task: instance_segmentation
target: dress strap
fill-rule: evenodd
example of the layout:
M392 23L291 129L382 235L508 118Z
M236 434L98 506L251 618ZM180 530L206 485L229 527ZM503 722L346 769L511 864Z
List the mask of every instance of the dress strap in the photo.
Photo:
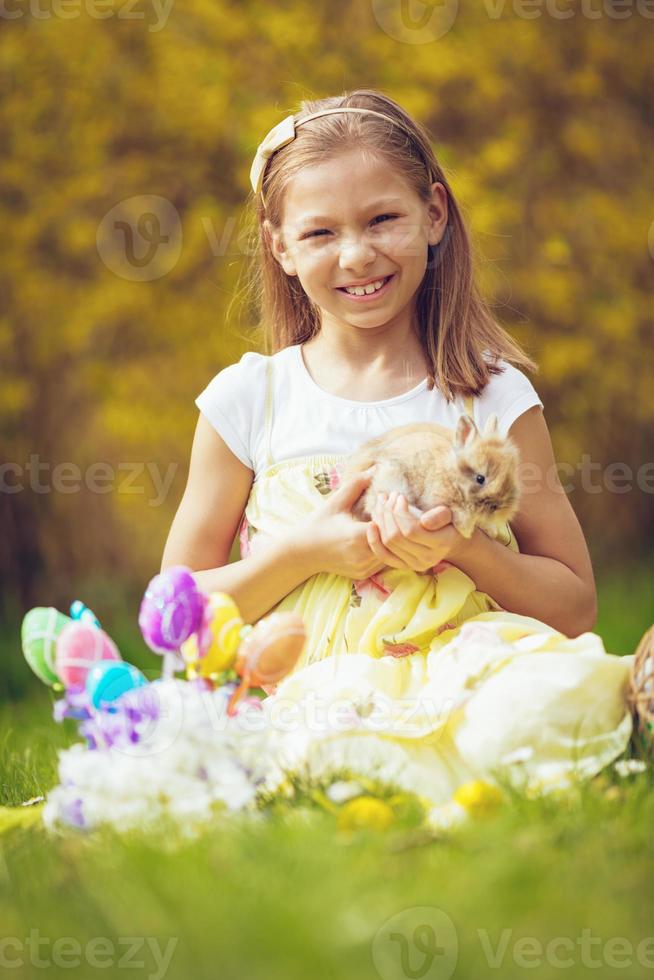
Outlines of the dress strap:
M468 415L475 421L474 412L474 398L471 394L465 397L465 410Z
M271 442L273 415L273 367L272 358L268 358L266 374L266 388L264 414L264 434L267 460L266 465L270 467L273 463L273 459L271 451Z

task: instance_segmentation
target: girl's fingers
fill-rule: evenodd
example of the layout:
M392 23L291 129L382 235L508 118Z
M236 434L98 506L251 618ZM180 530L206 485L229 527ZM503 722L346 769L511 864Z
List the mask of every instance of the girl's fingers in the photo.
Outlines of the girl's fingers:
M398 566L398 559L402 560L401 556L389 547L388 541L392 532L389 523L388 508L384 505L379 505L373 517L373 524L376 547L372 549L381 557L385 558L388 564L394 567L404 567L404 564Z
M416 543L429 544L432 532L442 529L452 522L452 514L450 508L444 505L440 505L427 511L417 519L410 513L406 499L402 494L398 494L393 513L397 516L396 524L406 536Z
M388 536L402 532L398 524L394 510L398 494L394 490L389 496L383 510L385 521L385 529Z
M377 501L373 517L384 537L388 537L390 528L389 529L388 516L388 495L385 493L379 493L377 499Z
M369 526L368 537L369 545L374 554L384 561L388 566L400 569L412 569L419 556L409 550L404 546L388 543L387 531L388 515L384 513L388 508L381 507L382 514L378 522L374 517ZM380 527L380 521L384 526Z
M421 558L421 552L424 546L408 537L411 530L413 519L409 517L408 521L405 515L397 510L397 504L398 492L390 495L387 506L384 508L385 516L384 529L387 547L400 559L410 565Z
M384 545L380 530L375 521L370 521L368 532L368 544L375 555L384 561L385 565L395 568L403 569L408 567L406 563Z
M395 491L388 495L381 494L374 518L379 527L384 545L391 549L398 557L403 558L411 550L406 548L406 533L409 528L400 526L402 519L394 509L399 494ZM394 535L398 539L391 544L391 539Z
M398 540L392 541L383 528L379 527L374 520L370 526L374 528L369 539L369 543L374 553L385 560L387 564L396 568L407 569L413 569L424 563L428 558L425 553L424 546L413 544L403 537Z
M394 492L389 495L380 494L375 510L374 518L380 557L385 557L389 565L393 565L392 555L396 561L402 562L402 567L418 567L426 562L432 562L433 548L433 532L424 528L419 520L409 512L406 498L402 494ZM451 515L448 508L442 507L439 516L444 525L450 522ZM398 534L393 542L390 537ZM384 548L384 556L380 551Z
M409 510L407 501L403 494L398 494L393 508L396 519L396 523L404 535L409 535L416 530L417 524L416 520Z
M408 504L404 495L398 492L394 492L389 498L387 507L390 511L390 523L388 526L391 532L397 530L401 535L405 539L413 538L412 544L416 544L416 532L419 532L420 526L408 509Z
M408 510L406 499L401 493L394 491L389 498L387 507L388 513L388 526L391 533L398 532L405 538L411 535L412 530L415 531L416 527L415 520Z
M441 528L452 522L452 513L449 507L442 505L425 512L420 519L420 525L426 530L433 531Z

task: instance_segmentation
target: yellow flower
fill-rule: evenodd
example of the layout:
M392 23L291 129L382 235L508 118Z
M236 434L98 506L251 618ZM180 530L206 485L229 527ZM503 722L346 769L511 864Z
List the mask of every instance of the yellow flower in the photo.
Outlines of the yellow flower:
M502 793L497 787L482 780L476 780L461 785L453 795L453 801L463 808L473 816L483 816L495 810L503 800Z
M350 830L364 828L371 828L377 830L385 830L394 822L394 811L388 804L381 800L368 796L361 796L345 803L338 812L337 823L339 830Z

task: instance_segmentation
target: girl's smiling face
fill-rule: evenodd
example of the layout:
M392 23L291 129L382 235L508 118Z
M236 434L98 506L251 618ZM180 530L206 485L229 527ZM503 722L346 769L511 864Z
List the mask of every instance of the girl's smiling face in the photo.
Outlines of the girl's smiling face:
M443 237L447 223L447 194L441 182L432 184L432 202L424 202L401 176L384 161L354 149L315 166L305 168L294 178L286 193L281 229L275 230L268 224L273 254L289 277L297 275L308 298L321 309L321 325L330 320L366 329L400 321L406 329L412 327L415 296L425 274L428 258L428 244L436 245ZM391 278L378 293L362 297L348 295L343 288L387 279Z

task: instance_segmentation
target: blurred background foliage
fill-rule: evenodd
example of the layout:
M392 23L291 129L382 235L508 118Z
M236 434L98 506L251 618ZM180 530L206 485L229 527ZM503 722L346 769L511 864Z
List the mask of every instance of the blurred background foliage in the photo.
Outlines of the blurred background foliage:
M70 17L20 15L4 23L0 43L0 123L6 148L0 158L0 204L3 229L0 271L0 461L9 463L0 497L0 618L14 623L31 604L66 606L78 594L110 625L125 615L132 623L148 578L158 571L166 535L182 494L197 413L193 399L216 372L251 348L257 313L237 302L248 251L244 234L251 159L262 136L304 97L319 97L358 87L383 89L425 123L472 230L479 278L500 320L542 365L533 381L543 400L557 458L576 467L571 496L599 571L633 560L648 563L654 532L652 441L653 408L651 291L654 249L651 161L654 69L650 39L654 24L637 13L620 20L605 13L592 20L573 2L574 17L525 19L511 4L461 4L453 27L431 43L412 43L387 29L389 3L291 0L273 5L258 0L188 0L158 18L154 7L116 2L102 20L80 2ZM118 205L137 210L144 194L169 201L176 216L179 256L168 271L136 282L108 260L99 243L107 215ZM610 492L603 483L607 465L616 461L631 469L630 491ZM102 494L85 488L84 475L97 463L108 464L115 477ZM73 464L67 493L52 488L54 468ZM583 455L594 465L591 491L581 485ZM151 474L172 479L162 493ZM37 462L42 490L33 490Z

